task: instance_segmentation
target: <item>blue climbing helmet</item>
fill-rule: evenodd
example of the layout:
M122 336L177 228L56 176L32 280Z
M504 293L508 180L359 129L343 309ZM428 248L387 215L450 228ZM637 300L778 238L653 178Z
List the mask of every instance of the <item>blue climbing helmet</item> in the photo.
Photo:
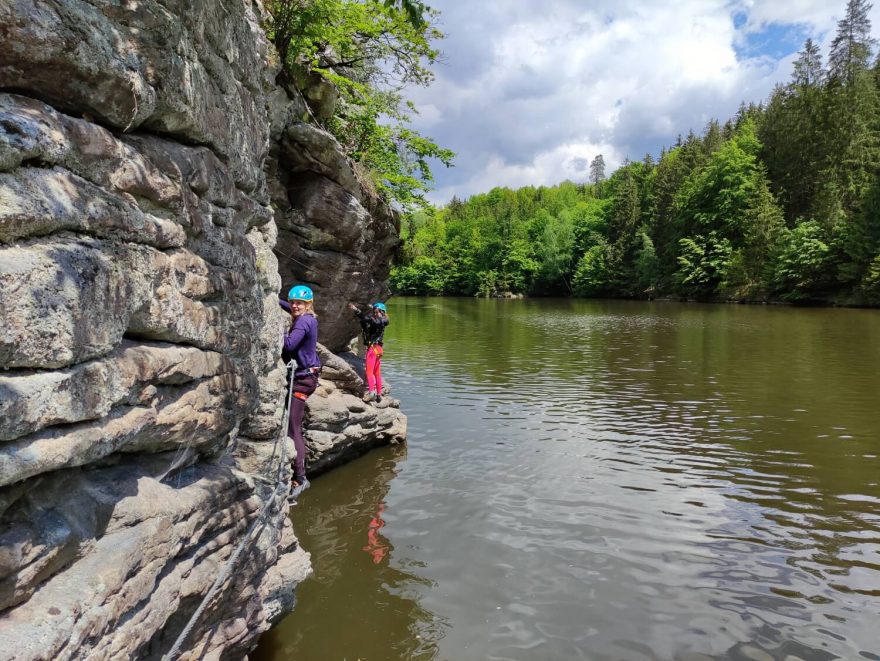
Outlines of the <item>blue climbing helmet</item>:
M310 302L314 301L314 295L311 289L307 286L302 285L298 285L291 288L288 293L288 300L294 300Z
M371 306L375 309L382 310L380 311L387 312L385 304L381 302L376 302Z

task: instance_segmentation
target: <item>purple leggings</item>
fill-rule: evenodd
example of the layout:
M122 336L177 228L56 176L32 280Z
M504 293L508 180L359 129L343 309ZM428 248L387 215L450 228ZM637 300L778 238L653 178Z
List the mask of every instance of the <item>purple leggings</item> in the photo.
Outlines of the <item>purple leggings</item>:
M306 477L305 464L306 448L302 430L302 425L305 409L306 400L316 389L318 382L317 375L295 377L292 390L294 394L291 399L289 415L289 425L288 434L293 440L296 451L296 457L294 461L294 480L301 483L301 479Z

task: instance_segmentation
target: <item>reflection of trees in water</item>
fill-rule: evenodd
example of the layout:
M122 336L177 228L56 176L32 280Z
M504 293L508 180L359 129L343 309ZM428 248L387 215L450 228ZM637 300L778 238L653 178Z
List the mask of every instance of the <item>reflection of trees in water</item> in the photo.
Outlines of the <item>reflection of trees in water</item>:
M633 480L624 487L667 497L674 516L703 522L708 540L698 545L733 569L701 574L749 597L769 591L779 598L735 601L731 609L775 618L774 609L800 614L810 622L840 621L845 613L862 613L879 594L880 563L875 552L880 542L876 393L878 387L880 320L875 311L803 309L601 301L431 299L396 300L393 325L387 337L400 367L422 381L432 377L478 400L487 414L526 410L528 420L515 428L523 445L539 445L538 425L544 438L555 432L558 441L576 441L577 450L553 448L573 455L587 451L597 475L604 469L610 485ZM523 385L528 385L529 400L522 404ZM742 658L733 649L728 658Z
M260 646L251 658L259 661L344 659L434 659L437 655L439 642L447 625L419 604L421 594L432 587L432 582L417 575L419 564L409 562L382 533L393 528L393 507L387 505L386 497L396 473L396 464L405 457L406 447L381 449L319 478L292 511L293 526L303 547L311 553L314 575L298 588L296 610L261 639Z
M858 521L844 521L842 528L865 524L865 515L876 515L880 494L876 481L876 393L880 368L880 352L857 350L880 334L880 319L873 311L800 309L597 300L495 300L452 298L397 299L394 327L387 334L400 361L450 370L449 380L487 398L487 406L507 406L527 381L532 399L541 402L548 423L589 419L592 439L605 429L627 436L627 441L683 460L682 470L705 470L701 457L711 461L708 478L724 479L744 488L734 496L752 498L758 505L775 488L786 497L773 505L794 514L826 514L832 524L854 510ZM870 496L867 503L841 502L837 497L855 493Z

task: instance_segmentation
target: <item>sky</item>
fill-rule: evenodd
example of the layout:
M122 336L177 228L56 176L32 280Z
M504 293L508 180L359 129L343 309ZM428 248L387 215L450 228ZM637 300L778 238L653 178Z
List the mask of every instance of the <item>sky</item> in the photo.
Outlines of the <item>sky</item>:
M462 199L501 186L554 185L566 180L587 181L590 161L601 152L609 174L627 158L639 161L647 152L655 156L691 129L700 134L712 117L723 121L735 114L741 102L766 101L776 83L789 81L793 62L808 36L820 43L824 62L847 0L427 0L439 12L438 27L448 36L438 43L443 56L432 68L437 78L429 87L407 90L419 109L412 126L457 154L452 169L436 164L434 190L427 196L434 204L445 204L455 195ZM880 24L880 5L870 12L875 35Z

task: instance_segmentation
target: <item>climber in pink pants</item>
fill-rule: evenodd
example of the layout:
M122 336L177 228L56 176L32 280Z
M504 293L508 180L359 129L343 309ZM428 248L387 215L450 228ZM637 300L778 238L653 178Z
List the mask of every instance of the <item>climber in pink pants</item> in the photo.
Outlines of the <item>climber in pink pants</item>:
M383 352L383 346L380 344L373 344L368 346L366 353L365 366L368 389L368 392L375 393L375 399L378 403L381 398L382 387L381 366L381 360Z
M381 365L381 360L383 353L383 346L384 332L389 322L385 304L376 301L369 312L363 311L350 302L347 307L354 311L360 322L363 333L363 340L366 347L365 366L368 391L365 397L366 401L380 402L382 390Z

